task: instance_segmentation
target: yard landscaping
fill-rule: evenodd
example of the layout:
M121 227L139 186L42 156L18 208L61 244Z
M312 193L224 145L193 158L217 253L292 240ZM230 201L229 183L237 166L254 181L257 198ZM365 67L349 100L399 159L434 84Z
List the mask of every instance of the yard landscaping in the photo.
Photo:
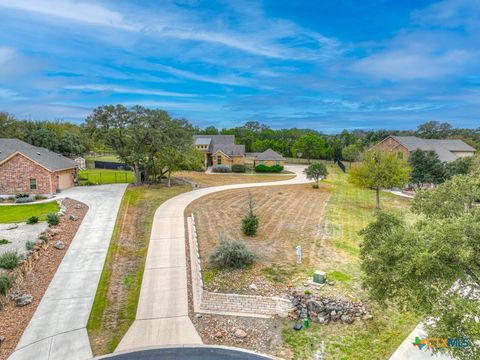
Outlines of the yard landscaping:
M88 169L79 171L79 179L80 185L93 185L102 184L125 183L133 183L134 179L134 175L132 171L120 170L96 169Z
M266 295L286 295L294 288L308 291L316 291L310 286L303 286L315 270L327 271L329 281L334 280L334 286L327 285L318 292L321 296L343 298L352 301L360 300L367 306L374 318L370 320L358 320L350 325L331 323L327 325L312 323L308 329L297 332L292 329L293 321L283 320L283 342L294 359L310 359L320 346L323 339L326 343L326 357L334 359L387 359L396 348L416 325L418 320L412 314L402 313L393 308L381 309L370 301L360 285L361 273L358 256L361 238L358 231L365 227L372 218L375 207L375 192L354 187L347 182L347 176L336 167L329 166L329 178L320 183L320 189L316 190L307 185L283 186L268 188L243 189L218 193L200 199L190 205L186 214L195 213L205 286L213 291ZM258 257L253 266L243 270L221 270L213 268L208 264L209 255L222 235L235 239L243 238ZM244 236L241 232L241 218L245 212L249 190L256 203L256 211L260 219L260 226L257 236L252 238ZM381 193L383 207L411 216L408 210L409 200L387 193ZM295 245L302 245L303 257L302 265L296 265ZM252 282L257 286L256 290L249 289ZM276 348L269 350L276 355Z
M290 179L296 176L293 174L239 174L234 173L220 174L208 174L204 172L188 171L178 171L180 172L175 172L173 176L180 179L184 179L197 184L201 187L215 186L233 184L250 183L261 182L282 181Z
M49 202L36 204L22 205L10 205L0 206L0 223L11 223L26 222L29 217L36 216L39 218L39 221L45 221L47 214L52 212L57 213L59 210L59 205L56 201Z
M174 183L169 189L165 184L157 185L146 185L135 187L128 187L122 199L110 245L88 323L87 328L94 355L112 353L134 320L142 281L145 260L147 252L153 218L156 209L165 201L181 193L191 190L191 186Z

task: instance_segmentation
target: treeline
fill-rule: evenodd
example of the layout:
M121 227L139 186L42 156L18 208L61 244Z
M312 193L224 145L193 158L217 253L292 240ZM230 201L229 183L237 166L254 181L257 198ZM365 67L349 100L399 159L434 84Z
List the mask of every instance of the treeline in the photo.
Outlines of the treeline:
M480 150L480 128L473 129L455 128L449 124L432 121L419 125L416 130L361 130L343 131L338 134L330 135L317 130L293 128L276 130L256 121L250 121L239 127L218 129L212 126L203 129L197 128L192 128L192 133L203 134L228 134L235 135L236 142L245 145L247 152L261 152L270 148L288 157L296 157L308 159L324 159L329 160L338 159L350 161L355 161L365 148L382 140L390 135L410 135L424 138L441 139L455 138L460 139ZM34 145L43 147L67 155L79 155L91 151L95 152L113 148L101 137L93 137L87 126L87 122L79 125L60 121L42 121L20 120L16 119L7 113L0 113L0 137L18 138Z
M204 129L197 129L196 132L202 134L234 134L238 143L245 144L247 152L260 152L270 148L288 157L299 157L307 159L340 159L354 162L363 149L382 140L391 135L414 136L433 139L461 139L475 148L480 150L480 128L475 129L455 128L449 124L432 121L419 125L416 130L357 130L349 131L345 130L336 135L328 135L315 130L294 128L275 130L265 125L255 121L244 123L243 126L221 130L211 126Z

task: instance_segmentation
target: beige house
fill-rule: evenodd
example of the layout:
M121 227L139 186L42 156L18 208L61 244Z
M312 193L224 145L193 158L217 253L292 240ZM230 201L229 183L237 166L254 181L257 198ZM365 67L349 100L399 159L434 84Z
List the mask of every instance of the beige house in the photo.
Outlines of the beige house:
M255 167L260 164L263 164L267 166L280 165L285 166L285 158L273 150L269 149L261 153L245 153L245 145L241 145L235 144L235 139L234 135L194 135L194 143L196 148L204 154L204 167L206 168L216 165L224 165L230 167L235 164Z
M377 149L381 150L398 152L404 159L408 159L411 152L419 149L423 151L434 151L442 162L452 162L459 158L473 156L475 153L475 149L461 140L457 139L424 139L413 136L390 136L388 137L372 147L372 149Z

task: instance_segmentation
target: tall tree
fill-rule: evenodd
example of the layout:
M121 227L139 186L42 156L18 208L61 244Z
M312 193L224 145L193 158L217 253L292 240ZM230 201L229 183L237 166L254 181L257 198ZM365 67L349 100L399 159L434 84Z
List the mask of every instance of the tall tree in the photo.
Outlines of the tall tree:
M350 167L351 169L352 162L357 161L360 155L360 147L356 144L352 144L347 146L342 150L342 158L345 160L349 161Z
M480 178L474 174L453 177L433 190L419 192L414 200L413 211L418 215L416 223L408 224L398 215L379 212L374 220L362 233L364 239L361 245L361 266L365 275L363 284L373 298L384 305L394 303L401 307L415 312L424 317L428 338L455 338L468 339L469 346L461 348L455 347L438 348L437 350L447 351L457 359L471 360L480 358L480 324L477 319L480 312L480 209L473 203L480 198Z
M408 161L412 168L411 179L419 188L424 184L439 184L445 180L445 165L440 160L436 152L432 151L423 151L418 149L410 153Z
M362 164L353 167L349 175L349 181L354 184L363 187L376 190L376 208L380 209L380 190L395 187L402 187L407 183L410 177L411 168L406 161L398 157L396 153L392 152L372 151L367 151L364 155Z
M326 146L325 140L321 137L313 133L309 133L301 136L298 140L294 143L292 151L295 155L300 157L305 158L310 162L311 159L319 159L325 154Z

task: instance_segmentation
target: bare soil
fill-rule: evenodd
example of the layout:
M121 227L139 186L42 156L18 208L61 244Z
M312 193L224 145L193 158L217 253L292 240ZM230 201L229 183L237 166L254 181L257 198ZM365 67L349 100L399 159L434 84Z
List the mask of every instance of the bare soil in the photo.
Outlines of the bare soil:
M187 209L186 215L194 213L196 220L200 255L202 262L205 285L210 291L231 292L271 296L288 293L291 287L296 283L305 281L309 273L318 265L325 266L325 261L330 263L342 260L342 255L333 248L327 240L325 218L325 207L330 195L330 186L323 183L319 189L314 189L309 185L293 185L232 190L213 194L193 202ZM248 246L258 257L254 265L248 269L219 271L209 267L209 256L222 237L245 240ZM260 225L256 237L245 236L241 231L241 220L246 211L249 192L253 196L255 203L255 212L259 217ZM302 245L302 265L296 265L296 245ZM248 289L252 282L257 286L257 290Z
M206 187L224 185L233 184L262 182L281 181L288 180L294 178L296 174L288 174L284 173L276 174L239 174L235 173L217 174L208 174L203 172L187 171L180 171L173 175L177 178L186 180L199 187Z
M23 307L16 307L14 302L10 301L0 312L0 336L5 337L5 341L0 345L0 359L7 359L9 355L13 352L25 329L30 321L53 277L78 229L88 209L87 205L71 199L65 199L62 204L67 208L64 216L60 217L60 224L51 228L55 229L54 234L50 239L48 249L36 260L33 268L24 278L24 282L18 290L19 292L33 295L33 300L31 304ZM62 241L66 244L64 250L58 250L52 246L58 241ZM77 221L70 220L70 215L74 215L78 217ZM78 204L82 205L79 210L74 207Z

